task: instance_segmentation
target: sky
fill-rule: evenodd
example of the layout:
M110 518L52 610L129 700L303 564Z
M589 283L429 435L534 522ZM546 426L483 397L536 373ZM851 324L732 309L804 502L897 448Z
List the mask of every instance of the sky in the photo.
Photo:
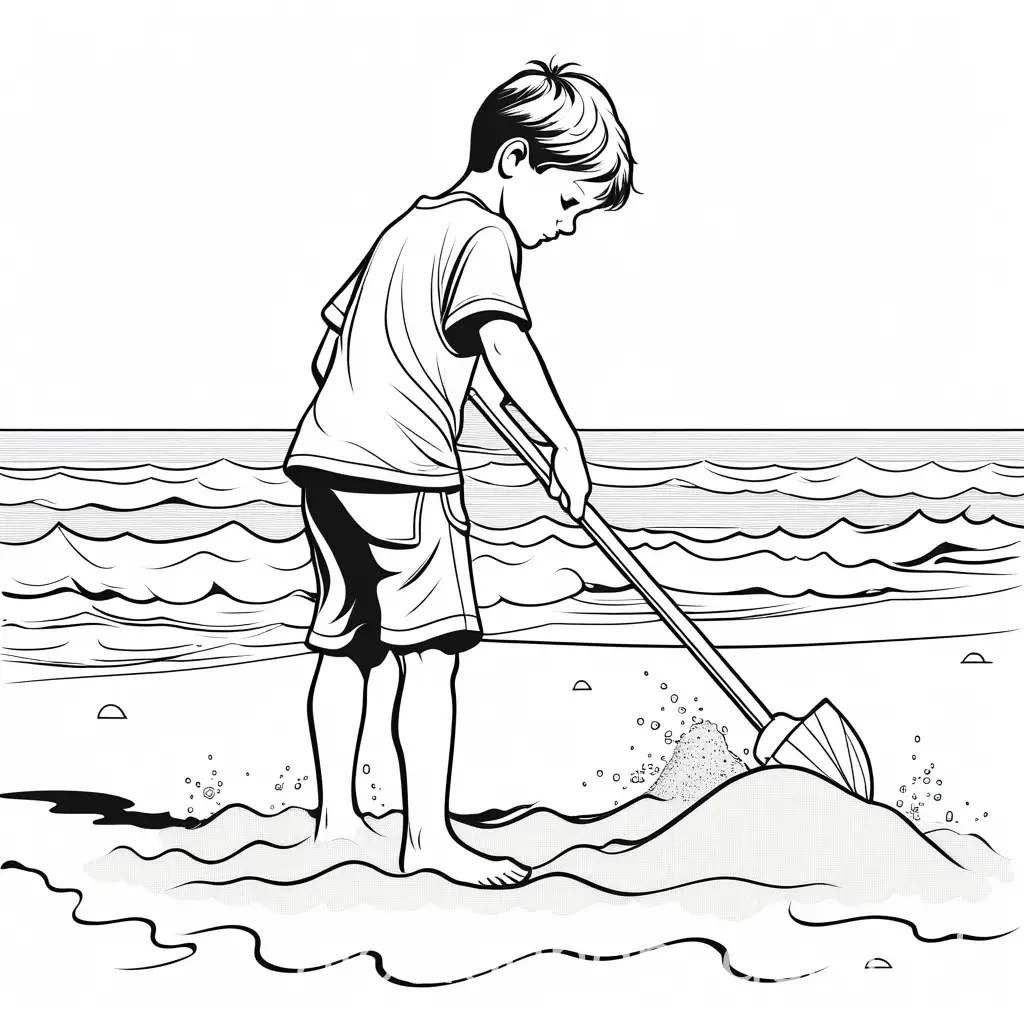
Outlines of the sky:
M341 3L76 3L4 4L0 37L0 427L292 427L314 394L308 366L321 336L319 312L383 227L421 195L440 193L462 176L473 115L484 95L534 57L577 61L610 90L633 142L640 191L622 211L585 216L575 236L525 254L522 283L539 345L572 418L581 427L778 428L1019 427L1024 151L1020 122L1022 19L1011 3L883 2L475 3L356 5Z

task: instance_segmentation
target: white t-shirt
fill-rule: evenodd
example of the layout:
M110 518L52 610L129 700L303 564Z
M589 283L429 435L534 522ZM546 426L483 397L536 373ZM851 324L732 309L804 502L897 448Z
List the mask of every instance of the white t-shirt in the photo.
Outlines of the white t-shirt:
M285 472L310 468L348 476L425 489L446 489L462 483L454 441L461 427L463 405L478 356L457 354L445 334L470 315L491 314L519 321L528 329L530 322L519 286L520 247L510 225L469 193L456 192L434 198L423 197L384 231L358 269L324 309L323 318L332 327L316 360L320 389L301 421L285 461Z

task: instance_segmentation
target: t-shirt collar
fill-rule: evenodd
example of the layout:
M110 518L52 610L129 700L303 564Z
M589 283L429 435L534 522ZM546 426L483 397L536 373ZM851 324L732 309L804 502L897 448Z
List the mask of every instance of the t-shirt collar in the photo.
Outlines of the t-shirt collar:
M465 191L455 191L433 197L421 196L414 205L426 209L434 208L458 201L467 200L471 201L487 212L491 212L477 196Z

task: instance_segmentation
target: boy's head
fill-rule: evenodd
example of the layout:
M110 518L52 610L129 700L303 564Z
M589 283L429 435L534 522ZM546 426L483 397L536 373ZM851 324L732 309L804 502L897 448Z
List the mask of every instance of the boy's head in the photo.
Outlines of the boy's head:
M479 109L471 131L470 172L497 172L503 180L502 211L527 249L564 234L573 234L578 216L595 209L620 209L631 192L634 162L627 135L609 95L595 79L580 72L568 71L572 64L552 65L533 60L528 67L492 92Z

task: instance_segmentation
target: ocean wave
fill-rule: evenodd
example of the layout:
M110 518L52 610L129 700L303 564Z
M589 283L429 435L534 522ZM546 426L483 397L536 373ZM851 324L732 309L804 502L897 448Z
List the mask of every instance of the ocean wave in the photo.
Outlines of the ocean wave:
M971 490L984 494L1017 497L1024 495L1024 476L994 462L963 466L929 461L914 465L873 463L855 458L828 467L796 468L776 466L729 466L703 461L681 466L615 466L592 461L589 465L594 485L607 488L644 489L663 486L692 488L714 494L777 493L813 500L832 500L858 494L881 498L913 496L933 500L952 498ZM478 483L501 487L524 487L533 482L532 472L521 463L495 460L466 468L466 476Z
M13 506L32 503L62 510L93 506L122 510L141 509L172 501L204 508L235 507L256 501L285 506L299 505L299 490L279 468L250 467L222 459L207 464L186 469L174 469L145 465L115 469L59 468L34 469L6 468L0 470L0 506Z
M710 540L667 531L622 531L621 536L665 587L683 593L724 596L755 593L784 598L815 596L843 598L880 592L991 591L1015 572L1021 530L996 520L978 523L963 515L947 522L919 514L885 530L866 530L844 522L803 538L780 529L764 535L731 534ZM192 604L220 594L243 603L257 604L280 600L292 593L316 593L308 541L302 533L284 541L267 541L235 524L195 537L155 544L128 534L96 540L59 526L35 542L6 546L4 593L11 598L44 600L61 591L76 592L94 602L117 598L136 603ZM587 592L621 588L626 581L579 529L563 529L549 520L536 520L515 530L474 529L472 547L477 596L485 607L501 601L538 606Z
M204 470L231 472L238 469L272 474L279 470L279 466L269 466L264 462L252 464L225 458L220 458L185 466L171 466L148 462L123 465L106 464L99 466L80 465L69 463L25 467L17 466L0 466L0 477L15 480L25 478L43 479L59 475L78 475L81 479L98 480L110 478L115 481L130 482L152 478L170 481Z
M219 664L299 653L311 616L316 583L298 511L257 502L240 511L164 504L151 511L39 512L24 538L3 544L7 659L37 677L49 667L82 671ZM907 616L902 609L958 605L960 598L994 595L1015 586L1022 527L970 507L943 516L917 510L890 523L897 502L863 507L878 512L865 523L839 515L844 503L808 502L821 513L807 521L763 529L715 527L620 529L619 534L687 613L700 622L740 626L760 637L762 624L786 622L785 637L849 636L859 618L836 627L835 616L884 605L902 612L883 628L884 635L929 635L940 616L947 631L978 626L950 627L948 614ZM652 623L651 611L579 529L554 513L528 518L503 512L490 527L474 516L471 535L476 590L488 635L501 636L568 627L610 640ZM629 506L609 506L612 522L630 520ZM652 490L636 500L647 518ZM81 528L51 522L57 515Z
M666 486L694 489L717 495L778 493L813 500L832 500L858 494L880 498L913 496L930 500L949 499L973 490L980 494L1014 497L1024 496L1024 473L1000 463L946 464L929 461L918 464L874 463L855 458L834 465L814 468L730 465L706 461L661 466L590 463L591 476L596 487L637 490ZM226 460L187 469L169 469L146 465L119 469L0 469L0 506L38 505L64 511L89 507L135 511L171 501L203 508L234 508L258 501L286 508L299 505L299 489L285 477L282 469L252 468ZM466 456L463 460L465 476L478 485L507 489L527 488L535 483L532 472L514 456Z
M768 551L724 562L703 559L682 548L675 547L641 555L641 560L663 587L677 594L700 595L707 602L718 598L757 597L759 601L794 600L809 597L843 600L887 594L981 594L1001 590L1014 581L1014 575L975 571L953 566L910 571L875 560L847 568L826 554L800 560L785 560ZM538 607L585 593L614 593L626 590L627 582L597 549L572 549L571 561L564 547L553 545L532 550L532 558L512 563L485 553L474 559L475 587L479 603L485 608L502 602Z
M632 548L642 546L659 547L678 542L710 545L739 540L771 543L777 549L788 541L819 540L821 551L830 549L841 535L855 535L874 538L869 542L873 549L878 537L902 531L901 542L911 536L907 528L913 527L918 530L938 527L943 537L947 536L947 528L954 524L966 527L998 526L1007 528L1009 537L1019 539L1024 526L1001 518L997 515L975 516L969 507L949 516L932 515L923 510L916 510L897 521L880 525L862 524L843 516L831 520L825 525L805 532L779 525L762 530L748 530L729 527L636 528L618 527L615 532ZM539 515L515 525L493 526L472 522L472 534L489 545L530 548L552 537L569 546L586 547L591 543L586 533L567 519L557 520L547 515Z
M34 665L115 666L227 657L252 659L268 656L264 646L301 644L312 615L316 584L305 534L271 542L234 523L199 536L155 543L127 534L98 540L59 526L34 542L4 546L5 645L9 658ZM992 518L979 522L964 514L944 521L919 513L885 529L866 529L845 521L803 536L778 528L763 534L622 530L623 539L687 614L700 621L756 624L771 619L803 617L805 637L819 635L821 614L880 605L919 605L1001 593L1015 587L1022 529ZM513 529L473 528L474 585L488 635L564 626L593 628L609 641L624 628L653 621L642 598L578 529L564 528L547 518Z
M134 602L123 597L104 595L100 601L69 588L36 601L6 600L2 639L6 678L9 683L65 675L116 672L139 667L147 671L223 665L307 653L304 640L312 614L312 599L300 592L262 603L245 603L219 592L182 606L163 601Z
M268 544L284 544L304 535L304 529L282 537L269 537L257 532L245 524L234 520L229 520L218 524L200 532L185 534L164 539L141 535L128 530L100 535L87 534L59 521L52 523L44 532L24 540L4 540L0 545L6 548L26 547L37 544L56 534L94 543L105 543L126 538L150 545L173 545L216 537L220 539L232 530L239 531L260 542Z
M163 640L194 645L202 642L202 637L187 637L191 631L218 637L241 635L279 626L308 629L312 611L312 599L300 592L294 592L276 600L249 604L218 593L191 603L186 608L167 602L132 602L120 597L111 597L98 604L77 591L69 590L45 598L45 615L38 615L24 603L7 600L3 630L20 631L16 641L11 631L4 634L4 651L35 649L67 639L70 629L107 629L106 638L115 636L126 645L136 628L148 631L140 647L174 646ZM124 626L120 633L108 632Z
M46 498L34 501L13 503L0 506L9 510L42 509L60 512L90 510L97 512L143 512L170 507L180 507L205 511L243 509L253 506L287 509L299 508L299 501L278 502L255 498L231 502L198 503L176 495L169 495L147 503L106 504L95 500L86 500L79 504L56 504Z
M7 547L29 544L51 534L59 527L83 537L98 540L129 536L154 544L173 543L179 540L211 535L220 529L235 526L246 530L252 535L268 541L286 541L302 534L303 524L300 508L274 505L260 501L238 506L215 508L204 508L184 503L163 503L141 510L111 510L89 506L63 511L33 504L8 507L0 511L2 544Z
M844 521L803 537L780 528L761 534L731 533L711 539L656 531L623 531L620 535L661 584L680 593L727 596L757 591L768 597L796 598L809 595L836 598L899 592L953 591L979 593L1000 589L1014 578L1022 530L994 518L977 523L964 514L945 521L919 513L883 530L867 530ZM485 606L504 601L537 606L604 588L622 588L626 581L593 546L580 544L580 531L552 530L553 524L535 521L517 530L473 530L479 542L476 562L477 596Z
M93 600L116 597L137 603L159 601L179 605L200 602L220 591L232 600L247 603L262 603L278 600L295 591L316 592L308 542L303 534L283 543L263 540L235 525L205 535L158 545L127 535L101 540L87 539L60 526L34 543L8 546L5 558L5 594L17 598L43 598L57 587L74 590Z

